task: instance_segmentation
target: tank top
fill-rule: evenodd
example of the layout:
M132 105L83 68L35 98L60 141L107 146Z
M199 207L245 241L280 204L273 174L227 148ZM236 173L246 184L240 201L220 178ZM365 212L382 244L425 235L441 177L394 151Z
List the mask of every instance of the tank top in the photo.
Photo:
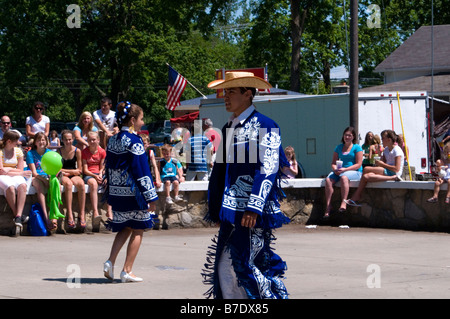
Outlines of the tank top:
M0 159L2 160L3 166L4 167L6 167L17 168L18 162L20 157L24 158L24 155L21 149L17 147L14 147L14 155L10 158L9 159L5 157L3 150L2 148L0 151Z
M76 157L77 152L77 148L76 146L73 158L69 159L65 159L62 157L62 162L63 164L62 169L77 169L77 155ZM59 152L61 156L62 156L61 149L59 149Z

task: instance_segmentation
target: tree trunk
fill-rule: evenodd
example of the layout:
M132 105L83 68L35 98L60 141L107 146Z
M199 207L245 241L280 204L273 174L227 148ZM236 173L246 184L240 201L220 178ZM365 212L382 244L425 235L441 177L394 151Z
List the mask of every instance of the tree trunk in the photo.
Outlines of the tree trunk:
M312 4L312 1L291 0L291 29L292 49L291 68L290 89L296 92L300 92L300 73L301 47L301 38L304 30L304 26L308 11ZM303 10L300 9L303 2Z

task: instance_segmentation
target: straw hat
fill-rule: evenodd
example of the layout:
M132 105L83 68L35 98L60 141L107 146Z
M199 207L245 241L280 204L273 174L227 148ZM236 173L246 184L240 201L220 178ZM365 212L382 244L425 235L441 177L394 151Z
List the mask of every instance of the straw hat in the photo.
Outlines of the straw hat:
M261 78L256 76L251 72L243 72L231 71L225 73L225 79L215 80L208 84L208 88L215 89L220 89L238 87L252 88L263 89L268 89L273 88L268 82Z

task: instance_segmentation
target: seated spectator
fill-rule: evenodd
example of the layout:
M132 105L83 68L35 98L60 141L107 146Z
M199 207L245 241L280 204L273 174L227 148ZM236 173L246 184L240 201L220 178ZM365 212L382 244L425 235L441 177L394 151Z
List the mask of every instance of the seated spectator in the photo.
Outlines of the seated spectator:
M44 132L39 132L34 136L31 148L32 149L28 151L26 157L26 162L30 171L32 172L32 186L36 189L38 201L42 208L44 215L46 219L47 228L51 230L55 229L57 225L57 220L49 220L47 211L46 202L46 194L48 190L49 186L49 177L43 170L41 166L41 161L42 157L46 152L51 151L47 148L48 144L48 139Z
M426 201L434 204L438 202L438 195L440 190L440 186L445 183L447 183L447 192L445 200L445 204L450 204L450 144L448 143L444 146L443 151L444 155L444 159L438 159L436 162L438 177L435 183L433 196Z
M375 160L375 167L367 166L364 170L358 187L352 198L344 201L349 205L354 206L361 206L358 202L360 199L363 191L368 182L374 182L402 180L401 175L403 171L404 161L404 156L403 152L399 146L395 144L397 141L397 136L395 132L391 130L384 130L381 134L382 141L384 148L383 154L381 160Z
M1 117L1 121L0 123L1 127L0 132L0 141L3 137L4 133L8 131L12 131L16 132L19 136L18 144L19 146L23 143L25 144L27 140L26 136L23 136L20 131L17 130L12 128L12 124L10 118L7 116L5 115Z
M85 111L80 115L79 120L73 131L74 131L75 145L76 146L82 150L83 150L90 145L89 144L87 140L88 133L92 131L96 132L99 130L94 125L92 116L90 112Z
M173 200L170 196L170 190L171 184L173 185L174 197L174 201L182 201L182 199L179 195L179 183L183 182L184 180L182 167L179 161L171 156L172 150L172 146L165 144L161 149L163 157L159 162L159 166L162 182L164 186L164 192L166 196L166 202L169 204L173 204Z
M404 160L404 165L408 165L409 152L409 148L407 147L402 134L398 134L397 137L397 142L398 146L402 149L403 152L405 157Z
M291 146L287 146L285 149L285 153L286 157L289 162L290 166L286 166L282 168L283 173L285 174L284 178L292 179L297 177L298 171L298 162L297 164L294 148Z
M73 194L72 188L75 186L77 190L77 194L79 207L79 215L78 219L80 228L84 230L86 226L85 215L85 200L86 196L85 191L85 185L82 176L82 157L81 150L73 145L73 132L65 129L61 134L63 145L63 147L59 149L59 153L61 154L63 166L60 172L61 183L64 187L64 191L67 213L67 225L69 230L75 230L75 225L72 208Z
M55 151L61 146L60 144L60 140L58 136L58 134L56 130L52 130L50 133L49 144L50 144L49 148L54 151Z
M45 110L44 103L40 102L35 102L32 111L32 115L26 118L26 134L29 139L33 138L39 132L43 132L48 137L50 130L50 119L46 115L42 115Z
M153 149L150 148L150 139L148 135L144 134L140 134L138 135L142 138L144 147L148 157L148 162L152 175L156 189L162 186L159 170L156 163L155 153L154 153Z
M23 210L25 203L27 191L27 179L31 179L31 170L24 171L24 163L23 152L18 146L19 135L14 130L9 130L4 133L3 138L0 142L0 188L3 190L5 198L13 213L15 225L20 227L22 229L24 223L28 220L28 216L23 216Z
M373 132L370 131L366 133L364 142L362 146L361 145L363 152L363 160L362 164L363 168L370 165L370 157L369 152L370 154L370 148L373 143L373 140L374 136Z
M361 146L357 142L357 137L353 127L348 127L344 130L342 138L342 144L337 145L334 151L331 166L333 171L327 176L325 181L326 209L324 216L325 218L329 217L331 210L331 200L333 192L333 185L340 181L341 195L342 201L338 212L345 212L347 203L345 201L347 198L349 191L349 181L359 181L361 177L363 154Z
M212 167L211 163L212 149L212 144L208 138L204 135L202 133L201 121L197 120L194 123L193 135L189 139L187 145L188 149L186 151L187 157L187 163L186 180L191 181L197 180L204 181L208 181L208 166Z
M114 111L111 111L112 103L111 99L107 97L103 97L100 104L101 108L93 113L94 126L98 128L100 139L100 146L106 150L107 141L109 137L118 132L117 124Z
M90 199L93 210L93 230L97 232L101 218L98 211L98 195L99 185L102 185L103 179L104 162L106 157L106 151L99 146L99 137L98 132L87 132L87 141L90 146L82 150L82 160L84 179L85 183L89 186ZM108 204L108 210L107 217L112 219L112 211L110 206Z
M374 163L375 157L381 157L383 151L383 147L381 144L381 140L378 134L374 135L374 136L372 140L372 145L370 145L369 151L370 165L374 167Z

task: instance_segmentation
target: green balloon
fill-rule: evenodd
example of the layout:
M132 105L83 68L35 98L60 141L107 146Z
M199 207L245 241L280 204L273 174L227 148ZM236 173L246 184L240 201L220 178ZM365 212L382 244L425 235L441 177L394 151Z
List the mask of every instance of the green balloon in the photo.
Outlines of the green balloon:
M52 151L47 151L42 157L41 162L41 166L44 172L49 175L54 176L61 170L62 166L62 159L61 155L56 152Z

